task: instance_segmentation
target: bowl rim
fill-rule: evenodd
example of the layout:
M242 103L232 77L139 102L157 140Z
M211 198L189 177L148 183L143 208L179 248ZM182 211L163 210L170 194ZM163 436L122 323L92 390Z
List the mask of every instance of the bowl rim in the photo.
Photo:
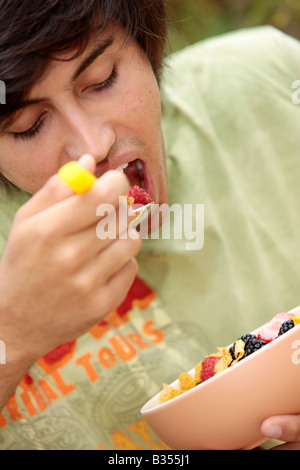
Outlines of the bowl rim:
M212 377L204 382L199 384L201 387L197 386L190 389L166 402L157 403L155 406L149 407L152 401L154 402L159 401L159 397L162 390L161 390L146 402L141 409L142 416L159 411L163 408L166 408L172 406L192 394L200 391L198 390L203 390L203 387L210 387L227 373L227 375L233 371L236 371L238 367L241 367L247 361L252 361L265 351L265 347L258 349L254 354L250 355L238 362L232 367L226 369L220 373ZM269 352L271 348L275 348L280 342L287 341L288 337L289 337L296 332L300 331L300 323L287 332L266 345ZM265 326L271 322L268 322L252 332L252 334L257 334ZM176 388L175 386L179 381L179 377L167 385ZM287 312L288 313L300 312L300 306ZM188 373L192 375L195 371L195 365ZM230 348L234 343L236 340L227 347Z

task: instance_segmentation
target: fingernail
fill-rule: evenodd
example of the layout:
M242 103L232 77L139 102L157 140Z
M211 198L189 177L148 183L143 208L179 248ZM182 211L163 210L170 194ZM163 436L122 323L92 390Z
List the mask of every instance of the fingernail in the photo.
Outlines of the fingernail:
M78 161L78 163L79 165L85 167L87 163L88 165L93 159L93 157L91 155L88 154L82 155Z
M282 435L282 428L278 425L267 425L263 430L265 435L267 435L267 436L275 439L279 439Z

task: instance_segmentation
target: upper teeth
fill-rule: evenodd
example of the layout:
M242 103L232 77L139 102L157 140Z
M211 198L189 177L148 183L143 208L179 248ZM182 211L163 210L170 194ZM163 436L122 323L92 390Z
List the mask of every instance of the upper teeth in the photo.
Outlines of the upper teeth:
M129 164L127 163L121 165L115 170L118 171L123 172L125 168L126 169L127 168Z
M145 189L145 181L144 177L143 166L140 160L138 159L134 161L133 164L135 164L138 171L139 179L140 179L139 184L142 189ZM129 163L126 163L121 165L115 170L123 173L125 169L129 166Z

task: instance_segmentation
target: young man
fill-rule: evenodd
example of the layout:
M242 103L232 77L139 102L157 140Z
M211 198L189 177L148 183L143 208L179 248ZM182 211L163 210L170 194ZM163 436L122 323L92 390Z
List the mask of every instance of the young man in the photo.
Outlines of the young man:
M3 254L0 267L1 295L1 339L6 345L6 363L0 366L1 448L139 449L164 447L140 418L139 411L144 402L181 372L189 369L214 347L226 344L268 320L277 308L293 308L297 300L297 282L269 272L271 261L286 269L294 258L294 238L281 258L280 245L286 234L284 222L297 212L293 205L282 214L283 224L269 216L269 228L278 229L272 246L265 248L264 224L251 225L254 204L260 217L260 197L264 194L270 203L262 208L274 210L278 201L272 191L259 193L263 180L253 180L254 193L242 192L238 179L244 177L237 169L245 153L246 175L254 175L258 165L251 159L246 160L246 142L237 142L261 115L252 103L235 103L235 123L223 97L232 81L211 89L211 98L204 92L212 75L203 80L199 48L179 55L172 66L177 76L165 80L163 88L164 105L163 132L161 125L161 104L158 83L166 32L164 1L128 0L123 2L92 0L65 2L36 0L1 4L0 17L3 28L0 47L1 79L6 85L6 105L0 105L0 168L3 185L13 184L8 195L2 194L2 226ZM129 185L142 184L155 202L162 205L168 201L164 138L166 143L170 202L205 203L207 212L205 250L196 254L185 252L183 240L149 240L139 256L140 273L138 278L136 258L142 242L135 239L99 240L96 235L97 207L107 202L118 208L119 196L127 194ZM57 172L63 164L74 159L97 176L98 181L88 193L77 197L59 178ZM300 441L300 418L294 417L271 418L264 425L265 434L292 442ZM243 60L238 70L234 65L241 56L237 48L233 61L232 76L237 98L257 79L233 74L246 69ZM204 57L221 49L220 63L224 64L236 41L228 39L223 46L203 48ZM220 128L220 119L239 129L233 140L226 131L219 141L214 132ZM292 175L289 170L281 180L272 163L268 170L281 188ZM247 33L241 40L252 59L256 52ZM269 33L293 54L294 42ZM238 154L237 160L224 158L227 148ZM266 77L274 64L261 61ZM279 289L271 302L267 294L275 286ZM253 203L250 209L246 199L254 194ZM281 83L275 63L275 83ZM116 169L124 166L127 178ZM263 116L261 126L267 125L268 116ZM239 123L240 116L248 119L247 123ZM286 101L278 110L278 117L286 105ZM186 59L190 72L184 74ZM232 235L239 229L239 241ZM268 130L260 138L268 140ZM119 226L120 235L128 228ZM274 158L283 152L276 148Z

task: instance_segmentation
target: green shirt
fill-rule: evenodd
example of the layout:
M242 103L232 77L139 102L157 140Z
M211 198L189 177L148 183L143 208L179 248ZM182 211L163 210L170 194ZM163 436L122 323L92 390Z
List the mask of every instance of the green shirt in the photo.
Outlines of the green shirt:
M204 245L199 251L186 250L187 240L145 239L142 252L138 257L140 268L139 275L126 302L104 322L54 356L44 357L33 366L0 416L0 449L157 449L165 447L140 417L140 409L149 398L160 390L163 382L169 383L181 373L190 369L218 346L226 346L242 335L256 329L280 311L287 311L299 304L300 255L298 245L300 237L300 138L299 129L300 107L292 102L293 84L300 76L300 49L299 42L270 27L240 31L199 43L173 55L168 59L162 84L163 122L168 169L170 204L204 204ZM17 208L29 196L20 194L12 201L1 198L1 248L4 248L13 216Z

